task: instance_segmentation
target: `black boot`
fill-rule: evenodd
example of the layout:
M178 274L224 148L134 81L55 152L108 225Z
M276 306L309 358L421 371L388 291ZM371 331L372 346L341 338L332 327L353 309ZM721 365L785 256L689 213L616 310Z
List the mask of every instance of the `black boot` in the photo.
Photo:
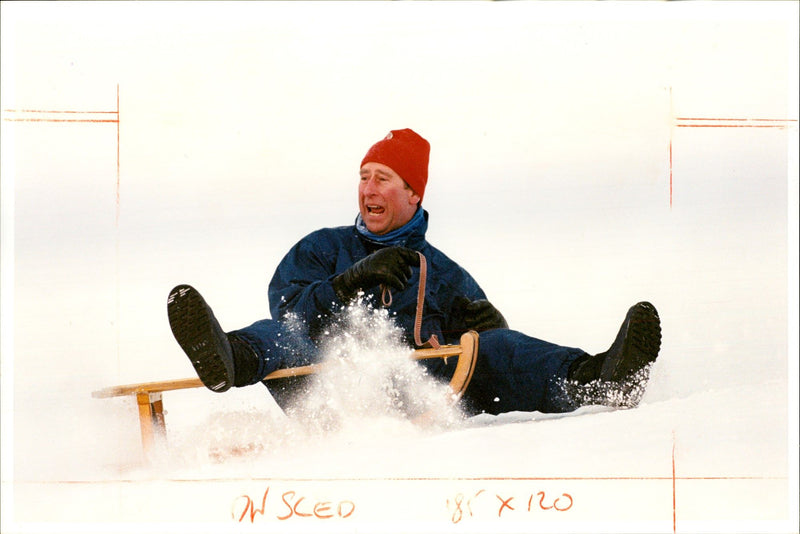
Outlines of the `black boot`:
M234 334L228 334L228 338L233 352L234 372L234 387L243 387L260 381L263 377L257 376L259 364L259 360L254 350L243 340Z
M630 308L615 340L608 350L596 355L586 355L573 362L568 373L568 381L579 386L591 385L607 394L614 392L613 405L635 406L641 397L648 378L648 367L657 359L661 342L661 331L659 315L654 306L647 302L640 302ZM582 390L587 395L582 405L593 399L588 390Z
M258 360L254 352L243 342L233 336L229 337L221 328L211 309L197 290L188 285L179 285L170 292L167 305L170 326L177 341L187 355L204 385L215 392L224 392L234 385L239 386L253 383L258 366Z

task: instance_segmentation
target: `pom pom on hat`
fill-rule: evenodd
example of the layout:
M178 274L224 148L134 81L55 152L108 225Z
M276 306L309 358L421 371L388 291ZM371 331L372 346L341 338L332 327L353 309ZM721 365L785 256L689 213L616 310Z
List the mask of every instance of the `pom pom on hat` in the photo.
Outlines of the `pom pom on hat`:
M411 129L391 130L386 137L371 147L362 161L361 166L369 162L384 164L396 172L420 197L420 203L423 198L427 182L430 147L430 143Z

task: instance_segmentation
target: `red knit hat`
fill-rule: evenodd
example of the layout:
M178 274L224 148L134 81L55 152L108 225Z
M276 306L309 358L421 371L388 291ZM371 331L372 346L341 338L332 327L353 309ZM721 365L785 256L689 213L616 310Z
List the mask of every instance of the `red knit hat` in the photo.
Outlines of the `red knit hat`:
M368 162L373 162L386 165L396 172L420 197L420 203L423 198L428 176L428 169L430 145L426 140L410 129L393 130L382 140L378 142L371 147L362 161L361 166Z

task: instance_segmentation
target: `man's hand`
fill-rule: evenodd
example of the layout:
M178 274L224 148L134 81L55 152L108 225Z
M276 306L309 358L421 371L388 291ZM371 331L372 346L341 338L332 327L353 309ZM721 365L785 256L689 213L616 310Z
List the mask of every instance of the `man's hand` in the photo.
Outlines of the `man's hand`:
M463 325L466 330L474 330L478 332L499 328L508 328L508 324L501 313L488 300L482 299L471 301L467 298L463 296L459 296L454 299L453 306L454 323Z
M344 272L333 279L333 287L339 298L343 301L348 301L354 297L360 289L366 289L382 284L397 290L405 288L412 274L411 266L419 266L419 256L417 252L411 249L402 247L388 247L377 251L357 262Z

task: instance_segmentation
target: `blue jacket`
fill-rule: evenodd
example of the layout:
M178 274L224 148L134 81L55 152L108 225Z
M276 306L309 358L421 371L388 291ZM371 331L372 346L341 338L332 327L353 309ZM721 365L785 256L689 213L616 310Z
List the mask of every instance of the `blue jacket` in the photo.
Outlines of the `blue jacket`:
M312 338L320 332L331 315L343 305L333 290L332 280L356 262L384 246L365 237L353 225L318 230L306 236L291 249L280 263L269 285L270 309L273 319L283 320L287 314L292 312L305 321ZM424 342L434 333L442 343L457 343L460 336L466 329L463 325L454 324L452 306L454 297L461 295L473 300L486 298L483 291L469 273L439 250L428 243L425 238L428 216L425 211L425 222L401 245L421 252L426 258L428 267L421 337ZM419 268L414 268L412 277L404 291L393 291L389 314L396 314L396 323L406 332L406 341L412 344L419 278ZM376 309L380 305L380 290L377 286L373 288L363 288L368 299Z
M472 380L463 400L465 406L470 413L521 411L564 412L576 407L559 386L558 380L565 378L571 362L586 353L579 349L558 346L509 329L490 329L480 333L479 355ZM279 265L269 285L270 308L273 320L262 321L270 331L290 313L296 314L308 327L308 335L301 338L316 341L333 314L344 306L333 290L332 280L356 262L383 246L365 237L353 225L318 230L305 237L290 250ZM457 317L461 315L453 307L454 298L460 295L472 300L487 298L482 289L465 270L425 240L428 216L425 212L425 219L403 245L423 253L427 259L428 271L421 337L424 342L434 333L441 343L455 344L466 329ZM396 323L404 330L407 344L413 346L413 333L420 270L416 267L407 287L401 291L394 291L389 313L396 314ZM420 362L434 377L450 377L457 360L431 359ZM294 383L284 386L268 380L267 385L279 404L284 406L294 391L303 391ZM374 308L379 306L380 288L363 288ZM301 355L313 352L301 347L296 352Z

